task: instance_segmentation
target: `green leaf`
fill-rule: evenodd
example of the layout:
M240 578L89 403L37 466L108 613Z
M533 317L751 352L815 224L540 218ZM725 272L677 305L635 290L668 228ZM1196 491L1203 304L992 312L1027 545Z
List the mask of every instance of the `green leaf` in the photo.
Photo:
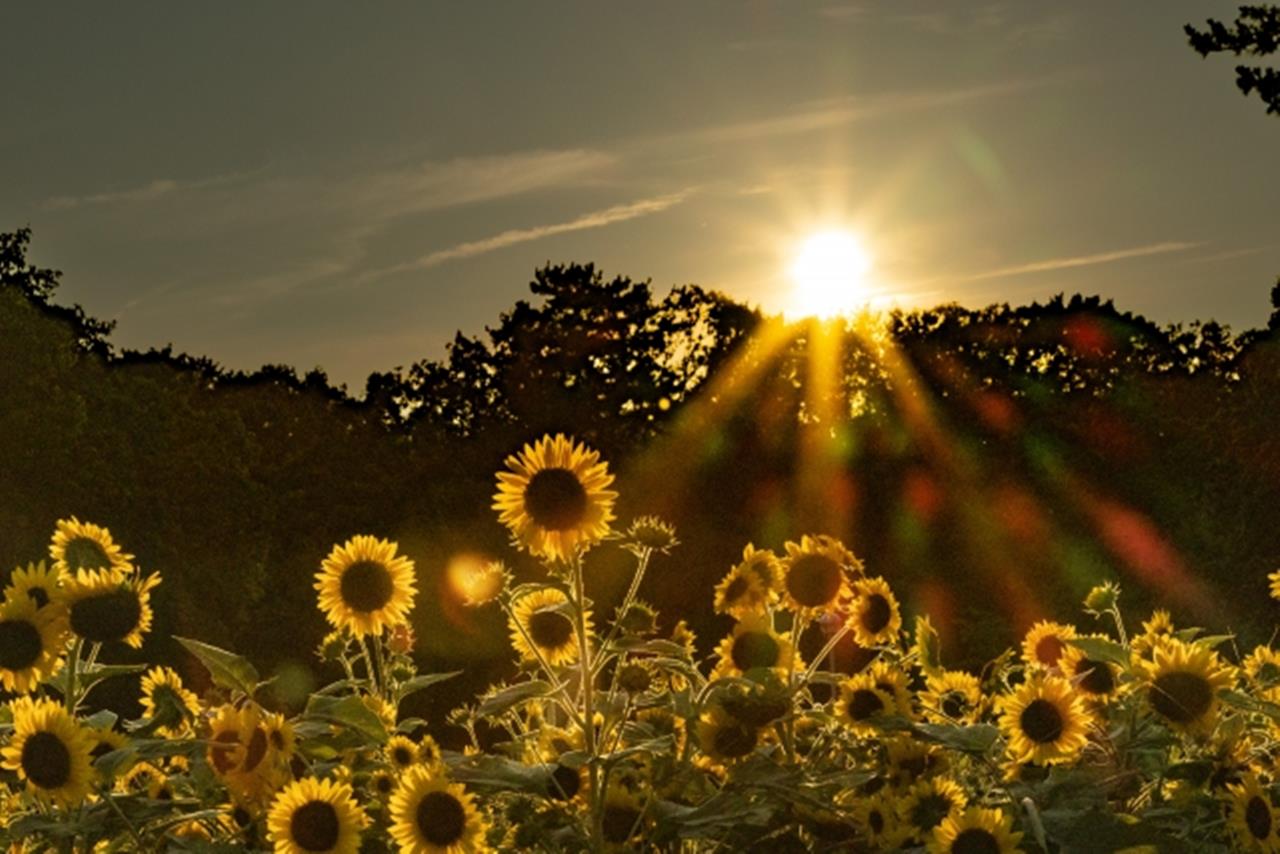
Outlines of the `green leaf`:
M174 636L176 640L195 656L208 669L215 684L232 691L237 691L252 698L254 689L259 680L259 675L255 667L246 658L214 646L192 639Z
M1130 654L1126 647L1109 639L1084 637L1067 639L1066 643L1082 650L1089 659L1111 663L1120 667L1124 670L1128 670L1130 665Z
M478 708L478 714L482 716L497 716L526 701L549 695L556 688L544 680L530 680L507 687L483 699Z
M1218 697L1228 704L1247 711L1259 713L1265 715L1274 721L1280 722L1280 705L1270 702L1258 699L1243 693L1227 689L1219 692Z
M302 717L328 722L355 731L368 740L377 744L385 743L388 737L387 731L380 717L356 695L349 695L339 698L312 695Z
M475 762L453 768L450 772L451 777L461 782L473 785L496 787L502 789L523 791L541 795L546 792L550 776L545 768L525 765L502 757L485 755L478 758Z
M442 682L460 675L463 671L455 671L446 673L423 674L416 676L400 685L400 693L401 699L435 684Z
M959 726L917 723L911 726L911 731L918 735L957 751L977 755L987 754L1000 734L998 728L989 724L981 724L969 726Z
M1062 853L1079 852L1114 851L1135 846L1152 845L1163 854L1194 851L1188 844L1166 835L1148 823L1137 821L1129 824L1113 814L1096 810L1064 809L1042 810L1040 818L1051 839L1060 843Z

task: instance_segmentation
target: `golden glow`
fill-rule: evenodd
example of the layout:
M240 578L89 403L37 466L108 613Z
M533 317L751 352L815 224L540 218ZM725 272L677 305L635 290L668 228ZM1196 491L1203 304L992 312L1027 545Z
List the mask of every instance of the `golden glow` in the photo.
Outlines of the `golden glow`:
M810 235L800 247L789 270L795 285L786 314L798 317L830 318L859 311L870 304L872 293L866 278L872 266L872 258L854 234L841 230L830 230Z

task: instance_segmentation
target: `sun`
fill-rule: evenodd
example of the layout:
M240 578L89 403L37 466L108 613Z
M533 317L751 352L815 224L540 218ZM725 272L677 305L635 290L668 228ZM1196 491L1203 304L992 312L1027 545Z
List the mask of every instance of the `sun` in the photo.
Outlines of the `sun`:
M798 317L816 317L825 319L856 312L870 303L872 294L866 277L872 266L872 259L856 235L845 230L828 230L811 235L800 245L789 270L794 286L786 314Z

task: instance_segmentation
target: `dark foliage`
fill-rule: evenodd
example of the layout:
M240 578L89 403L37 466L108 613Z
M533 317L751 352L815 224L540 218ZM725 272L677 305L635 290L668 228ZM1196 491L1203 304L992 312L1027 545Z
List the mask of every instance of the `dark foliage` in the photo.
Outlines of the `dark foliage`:
M1275 53L1280 45L1280 6L1267 5L1241 5L1233 27L1211 18L1206 21L1207 30L1201 31L1188 24L1184 28L1192 48L1205 57L1212 53L1229 52L1237 56L1243 54L1260 57ZM1266 105L1268 114L1280 114L1280 69L1258 66L1241 65L1236 66L1238 88L1246 96L1255 91Z

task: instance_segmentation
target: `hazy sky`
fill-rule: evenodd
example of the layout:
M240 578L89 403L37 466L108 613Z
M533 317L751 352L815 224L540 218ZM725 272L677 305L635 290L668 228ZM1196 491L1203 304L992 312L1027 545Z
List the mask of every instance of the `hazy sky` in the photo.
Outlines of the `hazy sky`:
M775 311L785 306L789 257L804 234L834 225L856 229L875 258L874 285L903 304L1025 302L1061 291L1099 293L1162 322L1214 317L1241 329L1266 323L1269 289L1280 269L1280 120L1235 90L1231 58L1203 61L1186 44L1182 23L1234 17L1236 2L690 2L8 4L0 14L5 105L0 124L0 231L31 225L34 261L65 271L61 298L118 323L116 344L143 349L168 342L240 369L275 361L325 369L359 393L368 372L439 355L456 329L478 334L526 292L532 270L546 262L594 261L607 272L652 279L656 291L693 281Z

